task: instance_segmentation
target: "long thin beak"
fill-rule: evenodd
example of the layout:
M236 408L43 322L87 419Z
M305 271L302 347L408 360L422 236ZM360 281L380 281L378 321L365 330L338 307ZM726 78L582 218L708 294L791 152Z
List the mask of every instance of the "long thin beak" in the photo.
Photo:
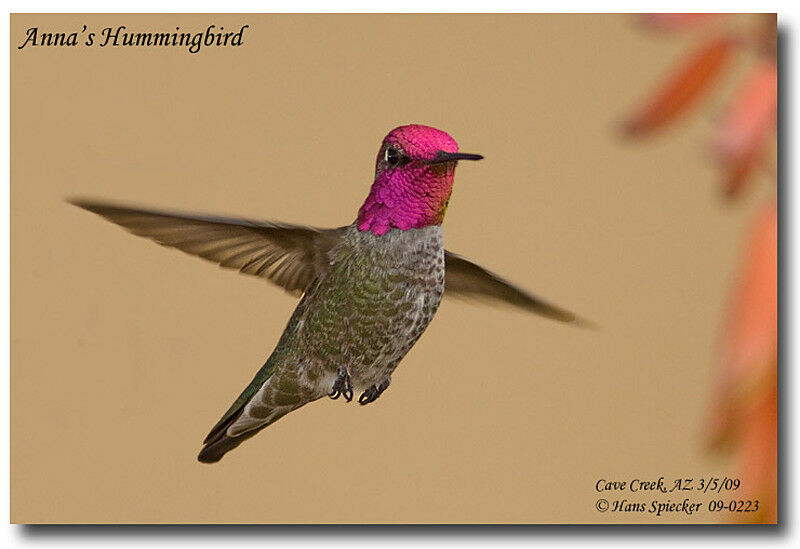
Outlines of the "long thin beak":
M462 153L450 153L442 151L439 151L437 155L433 160L429 161L429 164L436 164L450 162L454 162L460 160L473 160L475 161L483 159L483 156L478 154Z

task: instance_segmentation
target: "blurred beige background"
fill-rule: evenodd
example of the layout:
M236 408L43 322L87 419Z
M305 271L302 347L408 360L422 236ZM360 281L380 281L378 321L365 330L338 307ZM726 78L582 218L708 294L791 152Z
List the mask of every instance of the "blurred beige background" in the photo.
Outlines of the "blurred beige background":
M619 125L684 50L692 37L643 32L629 16L272 15L14 15L11 24L11 118L12 522L539 522L705 522L722 518L706 513L687 518L598 513L596 480L722 475L729 463L705 452L703 433L715 343L743 228L759 198L752 193L732 207L721 206L716 170L701 147L714 116L691 117L675 132L640 143L620 140ZM370 407L320 400L283 419L212 467L195 461L202 439L270 353L297 301L260 280L242 276L138 238L63 201L74 195L160 207L333 226L350 223L368 190L378 143L389 129L413 121L451 132L465 151L485 154L484 162L460 166L445 226L447 246L603 326L597 333L564 326L508 309L446 299L431 327L395 372L391 389ZM18 48L30 26L70 32L84 24L96 30L121 24L136 30L249 26L241 48L205 48L193 55L180 48Z

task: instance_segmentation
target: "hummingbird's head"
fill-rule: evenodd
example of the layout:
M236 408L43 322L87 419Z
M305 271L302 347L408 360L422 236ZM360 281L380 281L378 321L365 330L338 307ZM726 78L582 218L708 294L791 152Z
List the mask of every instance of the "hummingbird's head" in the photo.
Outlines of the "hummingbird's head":
M455 166L458 160L480 160L482 155L459 153L456 141L447 133L432 127L413 124L395 128L385 137L379 150L376 162L375 179L368 197L359 211L357 222L358 229L362 231L368 230L377 235L385 234L392 228L406 230L441 224L444 216L453 186Z

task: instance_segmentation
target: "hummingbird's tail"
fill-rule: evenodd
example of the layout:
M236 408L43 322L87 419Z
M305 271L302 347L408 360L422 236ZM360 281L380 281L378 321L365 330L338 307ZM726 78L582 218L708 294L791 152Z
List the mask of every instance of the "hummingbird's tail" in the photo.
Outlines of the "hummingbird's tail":
M255 435L261 429L257 429L236 437L231 437L226 434L226 430L223 430L217 434L215 438L206 442L198 455L198 461L205 463L214 463L219 462L226 453L237 447L245 440Z
M235 414L226 420L224 424L216 426L204 441L204 445L198 456L198 461L205 463L215 463L221 460L226 453L238 447L241 443L250 438L285 415L301 406L305 402L289 407L283 406L269 409L267 419L258 422L257 426L240 434L229 433L229 427L238 421L244 410L244 406Z
M227 427L235 422L238 416L231 418L230 423L211 438L207 438L202 449L198 455L198 461L205 463L214 463L219 462L226 453L238 447L241 443L255 435L291 410L286 411L276 415L267 423L265 423L259 427L236 436L231 436L227 434Z
M199 461L205 463L217 463L225 454L290 412L309 402L308 396L294 383L292 373L282 376L273 371L277 356L274 352L264 366L205 438L203 447L198 456Z

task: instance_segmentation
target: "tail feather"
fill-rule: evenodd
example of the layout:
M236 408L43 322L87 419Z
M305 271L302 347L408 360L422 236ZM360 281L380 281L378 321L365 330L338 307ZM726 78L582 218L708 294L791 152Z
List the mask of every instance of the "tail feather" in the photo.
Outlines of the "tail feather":
M279 380L274 377L275 366L281 359L281 343L258 373L209 433L203 442L203 447L198 456L199 461L205 463L214 463L220 461L224 455L285 415L310 401L306 387L299 384L291 371ZM248 405L258 394L259 401L249 411L246 417L241 417Z
M255 429L251 432L247 432L235 437L230 437L226 434L228 429L241 415L247 403L257 392L261 386L269 380L273 373L275 353L273 353L252 380L208 434L203 441L204 446L198 456L199 461L205 463L214 463L219 461L225 453L235 448L245 440L256 434L260 429Z
M253 436L264 427L233 437L228 436L224 430L218 433L216 437L211 440L207 440L198 455L198 461L204 463L214 463L219 462L226 453L236 448L243 442Z
M226 453L238 447L241 443L250 438L288 413L297 407L292 408L273 415L269 421L258 427L236 436L231 436L227 434L227 428L236 421L241 413L241 409L236 415L232 416L222 425L218 425L209 435L204 442L204 446L198 455L198 461L205 463L214 463L219 462Z
M253 379L238 397L204 439L203 443L206 444L216 438L220 433L224 433L231 424L236 421L247 403L268 380L272 376L274 369L274 365L275 353L273 353L261 369L257 373Z

